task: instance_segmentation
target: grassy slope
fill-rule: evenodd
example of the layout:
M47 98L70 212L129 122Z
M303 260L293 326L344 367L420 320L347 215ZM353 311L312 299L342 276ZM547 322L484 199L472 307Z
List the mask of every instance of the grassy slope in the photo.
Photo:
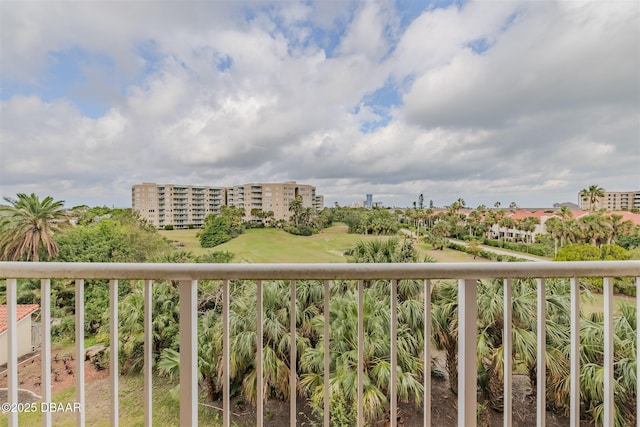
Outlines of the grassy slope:
M170 240L178 241L184 244L184 249L200 254L216 250L228 250L235 254L234 262L261 263L343 263L349 260L342 255L343 251L354 246L358 241L379 238L375 236L348 234L346 225L339 224L329 228L316 235L305 237L292 235L277 229L252 229L226 243L210 249L201 248L196 236L197 230L185 230L159 231L164 236ZM428 255L440 262L468 262L473 261L473 257L464 253L447 249L440 251L429 250L429 245L420 245L418 249L421 259Z

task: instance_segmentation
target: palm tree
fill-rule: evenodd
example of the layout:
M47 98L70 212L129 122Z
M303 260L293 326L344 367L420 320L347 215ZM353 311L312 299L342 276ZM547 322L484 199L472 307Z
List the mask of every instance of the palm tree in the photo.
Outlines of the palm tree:
M536 230L536 226L541 223L537 217L525 217L521 223L521 228L526 234L528 243L533 243L532 233Z
M610 234L607 240L607 244L615 244L616 238L622 234L626 234L630 232L633 228L633 224L630 220L622 221L623 215L613 214L606 219L606 225L610 230Z
M607 229L604 218L601 214L596 214L594 215L588 215L580 218L580 226L584 235L590 242L594 246L600 247L601 244L607 240Z
M554 257L557 256L559 242L562 235L562 227L563 227L561 218L556 217L552 217L545 221L545 227L547 232L552 238L554 242Z
M0 206L0 259L12 261L26 260L36 262L40 260L40 254L42 250L47 259L55 257L59 251L54 236L69 224L63 205L64 201L54 201L52 197L46 197L41 201L33 192L30 196L20 192L16 199L4 198L11 206Z
M294 226L298 228L304 207L302 197L298 196L289 203L289 210L292 214L291 215L291 220Z
M597 185L591 185L586 189L580 190L580 196L583 201L589 201L589 212L592 213L594 209L598 202L599 198L604 197L605 193L605 190Z
M510 217L503 217L499 222L498 224L500 227L505 229L504 235L503 236L505 241L507 240L507 236L509 232L509 230L514 228L515 226L515 221Z

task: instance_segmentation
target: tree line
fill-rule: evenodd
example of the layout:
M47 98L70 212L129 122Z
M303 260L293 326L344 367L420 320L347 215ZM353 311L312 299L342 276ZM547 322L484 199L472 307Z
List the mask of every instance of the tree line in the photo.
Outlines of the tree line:
M255 283L248 281L232 281L230 310L232 366L231 371L234 394L252 403L261 395L274 399L288 400L293 392L305 397L318 412L322 412L323 380L323 340L330 339L333 425L352 425L356 412L355 369L357 362L357 283L353 281L332 281L330 314L331 337L324 337L323 282L297 281L296 330L298 357L293 367L289 361L289 282L283 281L264 282L264 390L256 391L256 304ZM230 262L234 254L217 251L199 257L175 247L129 210L77 207L70 211L77 225L68 225L60 204L47 197L41 201L34 195L21 195L0 211L2 259L102 262ZM369 423L387 417L390 401L390 302L389 281L369 281L365 287L365 414ZM422 357L424 324L422 281L400 281L398 290L398 400L422 405L423 381ZM502 388L503 341L502 282L493 280L478 282L478 384L490 407L500 412L503 406ZM569 282L559 279L547 281L547 407L564 414L569 410ZM198 362L200 383L208 399L216 399L222 393L220 375L222 359L221 281L202 281L198 290ZM366 234L391 234L412 221L426 235L436 229L482 233L482 228L469 225L459 212L465 205L459 199L443 216L419 219L410 211L333 209L327 219L348 223L350 231ZM178 283L160 280L152 288L154 373L178 379ZM615 317L616 426L635 422L636 308L625 305ZM581 317L581 405L584 417L602 425L602 315L595 314ZM536 283L524 279L513 284L514 365L525 371L533 389L539 374L535 371ZM457 286L451 281L434 281L432 292L432 337L434 346L445 351L449 387L457 394ZM120 368L125 374L137 372L142 368L143 316L142 282L120 281ZM418 262L417 254L410 239L387 238L358 243L349 253L353 262ZM108 282L87 280L85 333L108 342ZM59 340L73 336L74 291L72 282L57 280L52 282L53 316L64 319L54 331ZM19 283L19 302L30 303L39 301L39 283L25 280ZM289 371L295 370L299 381L295 391L288 388ZM583 279L583 297L587 299L593 283ZM624 234L620 231L612 241L618 241ZM388 223L389 227L372 226L377 223Z

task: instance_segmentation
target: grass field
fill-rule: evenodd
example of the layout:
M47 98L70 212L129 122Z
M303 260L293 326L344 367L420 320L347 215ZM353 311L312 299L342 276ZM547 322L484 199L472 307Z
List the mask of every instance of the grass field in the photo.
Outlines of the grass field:
M583 313L588 314L597 312L604 313L604 295L602 294L593 293L593 301L588 301L582 300L580 302ZM622 305L636 305L636 298L631 296L616 294L614 297L614 312L618 312Z
M234 262L259 263L343 263L349 261L342 252L355 246L359 241L385 237L359 235L347 233L347 226L340 224L328 228L313 236L295 236L278 229L251 229L234 239L214 248L206 249L201 247L196 236L197 230L161 230L160 233L169 240L181 242L185 249L199 255L212 251L226 250L235 253ZM430 250L429 245L420 245L418 249L421 259L428 255L440 262L465 262L474 261L472 255L448 249L441 251Z

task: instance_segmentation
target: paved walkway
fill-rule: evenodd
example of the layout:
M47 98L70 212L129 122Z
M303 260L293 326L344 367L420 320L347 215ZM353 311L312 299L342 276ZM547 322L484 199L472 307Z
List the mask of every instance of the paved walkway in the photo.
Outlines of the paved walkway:
M483 245L479 245L480 248L485 251L490 252L501 255L513 256L518 258L525 259L529 261L538 262L551 262L549 259L521 253L522 252L514 252L502 250L491 246ZM452 243L460 244L468 247L468 242L455 239L449 239Z
M512 256L530 261L537 262L551 262L551 260L536 256L532 255L524 254L520 252L511 251L507 251L494 247L480 244L479 246L482 250L493 253L497 254L502 255ZM407 229L401 229L400 232L412 238L416 238L415 233ZM460 244L468 247L468 242L456 239L448 238L453 243Z

